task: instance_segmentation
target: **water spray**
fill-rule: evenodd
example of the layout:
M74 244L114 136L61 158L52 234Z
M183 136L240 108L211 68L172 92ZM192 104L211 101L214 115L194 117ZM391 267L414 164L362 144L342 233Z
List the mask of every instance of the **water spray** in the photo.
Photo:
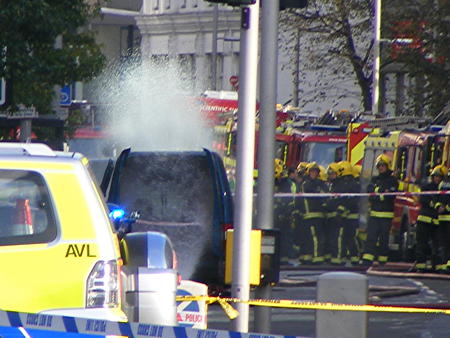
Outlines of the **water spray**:
M212 144L212 129L208 126L202 115L200 104L196 102L194 93L195 83L184 69L182 64L170 59L140 61L133 57L131 62L108 66L104 73L98 78L96 86L96 96L101 97L103 102L108 102L106 112L107 119L106 124L118 149L131 146L134 151L177 151L210 149Z

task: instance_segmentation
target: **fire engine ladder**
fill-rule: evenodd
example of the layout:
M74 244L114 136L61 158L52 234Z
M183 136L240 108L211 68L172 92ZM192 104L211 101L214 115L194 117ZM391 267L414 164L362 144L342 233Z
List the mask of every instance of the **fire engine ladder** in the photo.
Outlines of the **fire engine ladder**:
M407 129L415 129L420 128L426 125L429 121L428 119L422 118L415 116L398 116L400 117L385 118L381 118L370 120L363 121L369 124L373 128L379 128L385 131L391 131Z
M450 119L450 103L443 108L443 109L433 120L431 123L431 125L439 125L443 126L447 125Z
M334 112L330 110L318 118L314 123L310 125L311 129L315 130L338 131L345 132L347 126L350 122L356 118L353 114L347 111Z

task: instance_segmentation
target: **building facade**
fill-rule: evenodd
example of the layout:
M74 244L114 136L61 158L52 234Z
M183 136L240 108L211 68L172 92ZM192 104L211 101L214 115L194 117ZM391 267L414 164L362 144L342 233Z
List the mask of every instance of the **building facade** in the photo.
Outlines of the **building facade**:
M102 45L103 51L109 60L124 61L137 53L144 60L157 60L169 58L177 61L183 71L192 81L195 93L199 94L206 90L236 90L230 80L239 75L239 60L240 12L239 8L213 4L203 0L131 0L123 1L116 0L108 2L108 8L102 8L103 17L93 21L90 28L97 32L97 41ZM308 82L315 81L315 73L307 74L305 84L296 82L295 72L302 66L301 62L308 57L299 52L295 55L295 43L286 38L281 33L279 38L277 100L281 104L297 96L308 95ZM335 109L360 110L361 106L359 91L353 78L340 81L332 87L341 86L353 95L338 95L339 88L332 88L336 93L335 97L341 96L338 102L326 99L319 102L312 102L301 108L305 111L321 113L331 108ZM382 91L381 110L399 113L405 92L397 90L404 75L390 72L382 75ZM89 89L84 96L90 101ZM297 60L297 65L292 61L294 56Z

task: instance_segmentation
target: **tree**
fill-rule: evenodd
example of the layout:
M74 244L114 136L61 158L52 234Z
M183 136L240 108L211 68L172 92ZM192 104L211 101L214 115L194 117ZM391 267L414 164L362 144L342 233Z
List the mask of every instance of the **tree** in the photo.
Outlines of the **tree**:
M294 33L299 33L303 39L301 44L303 72L310 71L316 73L316 82L308 84L310 91L308 101L321 100L333 94L336 102L351 95L359 95L362 108L366 111L371 111L372 94L373 34L374 0L310 0L307 10L289 10L282 17L280 21L286 32L291 32L291 39L296 39ZM415 85L409 88L409 105L404 109L403 114L422 115L422 111L431 116L438 114L450 100L449 72L450 40L450 2L445 0L416 0L408 1L399 0L395 1L382 1L382 39L388 41L398 37L398 22L411 22L408 33L420 42L420 48L403 48L401 54L393 61L390 52L394 46L389 43L382 43L381 71L394 61L404 69ZM352 92L347 85L350 78L359 90L359 93ZM346 85L342 87L338 85L344 81ZM307 81L305 74L302 79Z
M81 29L87 24L88 20L99 13L100 3L88 2L84 0L72 0L68 1L54 0L0 0L0 58L0 76L5 78L7 85L6 102L3 109L16 109L19 104L27 106L34 106L40 114L50 113L55 85L63 85L78 81L89 81L101 71L106 61L94 39L92 32ZM55 42L62 37L62 45L58 46Z
M385 20L384 33L393 43L388 48L389 53L385 53L385 64L394 63L408 74L410 78L414 80L415 85L409 88L409 95L410 99L405 108L408 112L417 115L425 114L435 116L450 102L450 1L424 0L410 0L405 7L404 1L398 1L390 4L391 8L386 8L384 15ZM404 39L401 44L395 41L399 38ZM402 8L401 12L393 9Z
M292 39L296 39L295 34L300 34L302 41L300 45L301 50L303 70L313 72L317 81L307 85L310 89L309 98L305 95L302 99L304 104L306 100L312 101L317 100L322 100L333 95L336 102L350 95L359 96L361 101L361 108L367 111L371 111L372 62L371 55L373 42L371 38L372 16L373 8L370 0L310 0L306 10L289 10L282 14L280 21L286 32L291 32ZM355 93L346 83L341 89L338 84L344 81L360 88L360 93ZM302 79L306 81L306 75L302 73Z

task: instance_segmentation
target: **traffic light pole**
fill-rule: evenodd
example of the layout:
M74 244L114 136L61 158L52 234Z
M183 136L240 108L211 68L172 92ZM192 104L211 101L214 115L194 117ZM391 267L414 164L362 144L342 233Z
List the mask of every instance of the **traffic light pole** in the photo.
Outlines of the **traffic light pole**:
M279 1L262 1L261 29L261 59L260 80L260 117L258 151L258 168L257 203L256 226L262 229L273 229L274 213L273 214L274 202L274 168L275 146L275 122L277 83L278 29ZM254 311L255 315L255 332L270 333L271 325L271 307L256 307ZM271 299L272 287L266 283L256 288L255 298L260 299Z
M236 180L234 223L234 232L232 270L232 297L245 301L249 300L250 288L249 281L250 261L250 240L252 225L253 187L253 178L255 135L256 101L258 50L259 2L259 0L253 5L245 6L241 8L240 59L239 74L240 82L239 87L237 145ZM232 321L233 331L248 332L249 312L249 305L243 302L236 304L236 308L239 312L239 316Z

